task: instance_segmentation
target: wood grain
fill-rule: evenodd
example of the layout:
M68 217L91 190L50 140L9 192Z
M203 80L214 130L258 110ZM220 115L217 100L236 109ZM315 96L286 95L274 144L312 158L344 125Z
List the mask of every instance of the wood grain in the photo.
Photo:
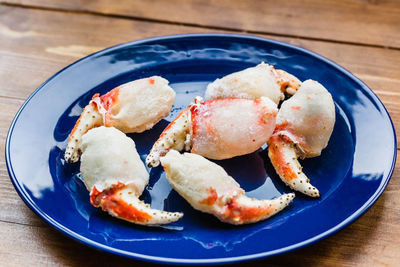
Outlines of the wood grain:
M212 32L230 29L235 32L251 32L264 37L276 39L307 48L335 61L349 70L368 84L388 108L397 129L400 125L400 60L399 6L399 1L326 1L322 2L294 0L273 5L269 2L240 1L234 9L225 1L200 0L196 1L174 0L175 5L168 1L91 1L10 0L6 2L34 6L38 8L30 8L6 5L0 5L0 115L1 154L0 159L0 204L2 208L0 215L0 265L13 266L79 266L83 264L90 266L104 265L109 266L150 266L150 264L115 256L95 250L70 239L49 227L24 204L11 184L5 165L4 152L4 143L11 120L24 100L43 82L61 68L88 54L115 44L154 36L194 32ZM327 239L305 248L286 254L254 262L247 262L236 266L285 266L289 265L304 266L397 266L400 261L400 177L399 163L396 163L395 172L383 195L371 209L353 224ZM341 19L336 18L341 11ZM379 46L392 47L386 49Z
M96 51L118 43L160 35L194 32L204 32L200 28L172 25L90 15L25 9L4 6L0 6L0 48L0 79L4 82L0 90L0 96L5 96L25 99L42 83L61 68L84 56ZM400 100L400 94L397 89L400 85L400 51L370 47L362 47L354 45L329 43L318 41L279 37L275 39L310 49L334 61L343 66L367 83L381 99L388 109L395 123L396 129L400 129L400 108L397 104ZM267 34L260 36L271 38ZM21 73L24 75L24 79L20 79ZM70 27L65 27L66 23Z
M0 6L0 58L0 79L5 83L0 89L0 95L24 99L53 74L62 68L78 59L101 49L120 43L165 34L173 34L189 32L201 32L202 29L163 25L120 19L116 19L99 16L71 14L67 13L24 9ZM25 77L20 79L21 72Z
M84 263L84 266L127 266L136 262L134 261L119 257L95 250L68 238L55 231L43 223L39 226L30 226L0 222L0 234L2 237L2 242L0 242L0 259L7 259L6 266L82 266ZM139 266L152 266L149 264L142 264Z
M267 1L249 0L234 1L228 0L199 0L195 1L179 0L172 1L166 0L149 1L135 0L125 0L121 1L105 0L92 1L78 0L65 1L59 0L6 0L5 3L14 3L33 6L90 12L112 15L118 15L149 20L157 20L172 23L182 23L209 28L241 31L245 32L271 34L312 39L323 39L338 42L358 43L386 47L400 48L400 2L396 0L381 1L377 0L372 1L362 0L339 1L331 0L325 1L311 0L305 1L301 0L281 1L277 2L272 0Z

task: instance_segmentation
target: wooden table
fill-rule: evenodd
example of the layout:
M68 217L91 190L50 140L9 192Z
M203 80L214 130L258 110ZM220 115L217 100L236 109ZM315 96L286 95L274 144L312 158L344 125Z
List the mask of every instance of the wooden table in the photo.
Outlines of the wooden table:
M310 49L342 65L368 84L384 103L393 119L396 129L400 129L400 0L381 1L377 0L322 1L312 0L276 1L259 1L255 0L229 1L198 0L194 1L176 0L151 1L107 0L92 1L78 0L5 0L0 6L0 117L1 148L4 152L4 142L10 123L20 106L31 93L54 73L78 59L98 50L120 43L155 36L184 33L219 32L247 33L282 41ZM396 163L396 169L386 190L374 206L353 224L329 238L293 252L243 265L255 264L261 266L276 265L377 266L400 266L400 171ZM13 266L74 265L146 265L150 264L119 257L98 251L67 238L40 220L22 201L11 184L6 168L4 155L1 151L0 188L0 238L0 265Z

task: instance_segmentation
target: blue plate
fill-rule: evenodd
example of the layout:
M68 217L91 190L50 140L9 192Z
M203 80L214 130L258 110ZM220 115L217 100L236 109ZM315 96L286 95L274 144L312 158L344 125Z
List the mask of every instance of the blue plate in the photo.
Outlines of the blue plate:
M134 258L157 262L186 264L225 263L261 258L289 251L309 244L326 237L349 224L366 211L380 196L391 177L396 157L396 139L392 122L382 103L365 84L338 65L310 51L290 45L262 38L242 35L216 34L191 34L156 38L128 43L109 48L80 60L57 73L34 92L18 112L10 128L6 143L6 162L11 179L17 191L28 206L50 225L76 240L106 251ZM212 216L193 210L167 183L163 170L159 167L150 170L150 182L142 198L156 208L172 211L182 211L186 214L182 220L166 227L141 227L112 218L89 204L89 197L79 175L79 163L70 165L64 163L63 157L68 135L79 115L94 93L104 93L125 82L153 75L160 75L168 79L178 94L170 116L145 133L129 135L135 140L139 153L144 160L152 145L166 125L197 95L203 95L207 83L219 77L258 64L261 60L296 75L302 80L313 79L325 85L332 95L336 105L337 120L328 146L319 157L303 161L304 170L322 194L321 199L311 199L298 193L291 206L269 220L250 225L236 227L221 223ZM265 150L261 149L255 153L219 162L242 186L250 196L260 198L272 198L291 191L279 180L267 158Z

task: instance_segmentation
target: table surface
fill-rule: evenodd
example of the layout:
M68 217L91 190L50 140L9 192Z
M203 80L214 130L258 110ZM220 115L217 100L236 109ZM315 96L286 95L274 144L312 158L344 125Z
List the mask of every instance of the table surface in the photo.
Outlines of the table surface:
M399 129L400 117L400 0L358 0L336 1L300 0L284 1L259 1L255 0L229 1L198 0L194 1L176 0L145 1L137 0L102 0L96 1L74 0L0 0L0 134L1 138L0 175L0 237L0 265L13 266L73 266L83 264L90 266L107 265L124 266L131 265L140 266L152 264L119 257L90 248L66 237L50 227L29 209L20 198L11 183L7 172L4 155L4 145L8 129L16 112L31 93L53 74L65 66L88 54L116 44L149 37L183 33L214 32L246 33L282 41L312 50L344 66L367 84L380 98L390 113L396 129ZM395 266L400 264L400 176L398 163L388 186L374 206L354 223L332 236L307 247L285 254L266 259L240 264L265 266L288 265L306 266L316 264L327 266Z

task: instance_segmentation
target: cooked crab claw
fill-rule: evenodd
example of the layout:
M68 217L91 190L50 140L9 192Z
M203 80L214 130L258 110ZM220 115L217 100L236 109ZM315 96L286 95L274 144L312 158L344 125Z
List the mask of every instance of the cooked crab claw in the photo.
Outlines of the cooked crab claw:
M304 173L298 159L299 157L303 159L318 156L327 145L333 130L335 122L335 106L331 95L322 85L315 81L311 80L306 80L301 86L296 94L282 104L277 116L277 124L273 135L268 141L268 154L275 169L282 180L293 189L303 193L312 197L320 197L318 189L311 185L310 181Z
M113 127L106 127L102 126L97 128L89 130L82 138L82 144L81 171L85 185L90 192L90 203L96 207L100 207L111 215L118 218L137 224L146 225L157 225L170 223L176 221L184 215L178 212L169 212L153 209L147 204L138 199L150 179L146 169L137 152L134 141L118 130Z
M175 150L171 150L165 156L161 158L161 163L166 173L167 180L176 191L194 208L200 211L214 215L223 222L237 225L257 222L268 218L285 208L296 196L292 193L283 195L278 198L271 200L259 200L247 197L244 191L234 179L225 172L223 168L199 155L190 153L181 154Z
M167 153L171 148L180 151L187 150L211 159L225 159L254 152L262 146L269 138L272 134L275 127L277 108L276 104L267 98L263 98L255 100L241 99L217 99L203 102L199 96L193 104L179 114L177 118L168 125L154 145L146 159L146 165L154 167L159 165L159 158Z
M91 129L103 125L109 127L113 126L125 133L142 132L151 128L160 120L169 114L171 108L175 98L175 93L172 88L168 86L168 80L158 76L136 80L119 86L102 96L95 94L90 102L84 109L81 115L70 134L64 157L67 163L78 161L81 153L81 143L82 135Z
M97 105L91 101L84 109L69 136L68 143L64 154L64 158L67 163L72 163L78 161L81 154L81 145L82 135L86 133L90 129L103 125L103 120L102 116L98 111Z
M295 94L301 83L296 77L282 70L277 70L272 66L263 62L255 67L251 67L241 71L230 74L209 84L205 93L205 99L232 98L258 99L261 97L267 97L277 104L284 99L284 93L291 95Z

